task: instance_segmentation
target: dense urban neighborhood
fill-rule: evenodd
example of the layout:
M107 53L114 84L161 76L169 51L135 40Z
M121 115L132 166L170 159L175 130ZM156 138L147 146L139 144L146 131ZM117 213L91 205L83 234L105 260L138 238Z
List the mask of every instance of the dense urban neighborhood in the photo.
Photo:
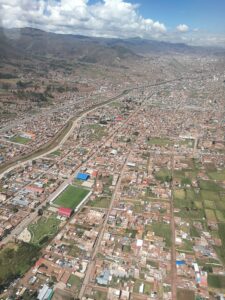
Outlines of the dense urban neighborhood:
M40 77L37 64L34 71L26 71L25 61L17 78L0 79L0 104L3 109L0 128L0 299L34 299L127 300L174 299L183 300L224 299L225 291L225 86L225 57L205 54L201 56L194 54L155 55L151 54L137 62L130 60L122 67L115 66L107 67L101 64L78 64L76 69L73 61L69 64L51 69ZM0 69L9 74L15 68L6 61ZM43 99L32 102L32 98L46 96L47 104Z

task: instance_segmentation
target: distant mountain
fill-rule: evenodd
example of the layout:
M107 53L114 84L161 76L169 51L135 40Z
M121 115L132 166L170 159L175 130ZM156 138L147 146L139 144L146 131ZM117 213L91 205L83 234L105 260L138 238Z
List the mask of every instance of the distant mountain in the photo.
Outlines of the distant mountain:
M64 59L76 59L81 62L90 63L114 64L124 60L130 59L134 60L139 59L144 55L149 54L167 54L176 53L199 54L224 54L225 50L215 48L195 47L180 43L172 43L148 40L138 38L126 39L112 39L80 36L76 35L68 35L51 33L36 29L30 28L24 28L22 29L0 29L0 58L8 59L13 58L33 57L37 56Z
M79 61L89 63L94 63L111 64L124 59L138 59L139 56L131 50L121 45L114 44L110 45L106 39L91 38L83 36L57 34L45 32L37 29L27 28L22 29L14 29L12 30L8 29L0 30L0 58L10 59L11 58L16 58L41 56L59 59L76 59Z

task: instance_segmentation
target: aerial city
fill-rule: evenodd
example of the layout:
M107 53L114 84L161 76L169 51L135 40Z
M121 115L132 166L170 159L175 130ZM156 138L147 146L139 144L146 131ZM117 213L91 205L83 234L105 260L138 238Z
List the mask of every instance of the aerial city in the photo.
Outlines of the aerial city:
M0 299L51 300L186 300L225 299L225 17L225 4L223 0L158 1L148 0L60 0L56 1L36 0L0 0Z

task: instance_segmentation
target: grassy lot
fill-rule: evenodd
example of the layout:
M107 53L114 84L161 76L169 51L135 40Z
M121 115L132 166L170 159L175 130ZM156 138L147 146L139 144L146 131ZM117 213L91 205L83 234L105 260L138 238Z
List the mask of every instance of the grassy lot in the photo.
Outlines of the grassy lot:
M0 252L0 288L5 286L12 282L12 280L18 277L23 275L35 262L39 256L39 248L33 245L25 243L20 243L18 244L9 244L3 248Z
M114 108L121 107L122 106L122 102L112 102L108 105L111 107L116 107Z
M143 282L144 284L144 294L149 295L153 287L151 283L148 283L140 280L136 280L134 286L134 291L135 293L139 293L139 289L142 284Z
M11 142L13 142L21 144L26 144L30 142L31 140L31 139L19 136L18 134L17 136L15 136L11 138L10 139Z
M224 289L225 287L225 276L220 275L216 275L210 274L208 276L208 282L209 286L213 288Z
M152 229L156 236L164 237L166 244L167 247L171 247L171 229L170 224L162 223L158 223L158 222L156 223L152 223L151 225Z
M199 237L200 237L200 234L196 228L192 225L191 224L190 230L190 234L192 238Z
M49 154L52 156L60 156L61 155L61 151L59 150L57 150Z
M91 299L92 298L95 300L105 300L109 299L107 297L107 292L99 291L97 291L97 290L93 292L93 295L91 295Z
M79 187L74 187L76 186L69 185L54 201L53 203L60 207L70 208L73 209L77 207L82 200L86 197L89 192L89 190Z
M88 127L91 131L90 137L95 140L99 140L100 139L104 136L106 135L106 127L104 126L99 125L101 124L90 124L92 125L88 125Z
M185 145L189 148L193 148L194 146L194 140L192 139L184 139L186 140L179 141L179 145Z
M33 244L40 245L48 240L49 237L54 235L57 233L60 222L56 217L51 217L47 218L45 217L41 217L37 222L28 226L28 230L30 231L32 237L30 242Z
M171 140L167 138L166 138L152 137L154 138L150 138L149 142L148 140L149 145L163 146L167 146L167 145L169 146L174 144L175 143Z
M182 289L177 289L177 300L195 300L195 295L194 291Z
M101 198L97 198L94 200L90 200L87 205L92 207L107 208L108 208L110 204L111 198L107 197L99 197Z
M183 240L182 244L179 248L179 250L184 251L185 253L185 251L189 252L193 252L193 245L192 241L188 240Z
M170 182L171 180L171 174L170 170L169 170L165 168L162 169L155 173L155 178L160 181L163 182L167 182L165 181Z
M67 280L67 285L68 283L71 287L76 286L76 289L80 290L82 284L82 280L78 277L77 276L72 274L69 278L68 282Z

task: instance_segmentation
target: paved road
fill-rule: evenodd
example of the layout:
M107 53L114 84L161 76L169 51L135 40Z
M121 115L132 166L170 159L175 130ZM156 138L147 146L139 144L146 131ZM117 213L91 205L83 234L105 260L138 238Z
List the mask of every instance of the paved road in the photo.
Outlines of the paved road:
M97 240L95 244L95 247L93 251L91 256L91 260L88 266L82 286L79 295L79 297L81 300L89 283L92 274L95 268L95 260L96 256L100 249L100 245L104 235L107 224L108 219L110 214L112 210L119 190L120 190L121 182L126 166L126 165L129 160L132 150L133 149L130 149L126 157L122 166L118 180L113 193L109 208L108 209L107 213L100 231ZM143 108L141 107L126 121L130 121L130 120L135 118L136 114Z

